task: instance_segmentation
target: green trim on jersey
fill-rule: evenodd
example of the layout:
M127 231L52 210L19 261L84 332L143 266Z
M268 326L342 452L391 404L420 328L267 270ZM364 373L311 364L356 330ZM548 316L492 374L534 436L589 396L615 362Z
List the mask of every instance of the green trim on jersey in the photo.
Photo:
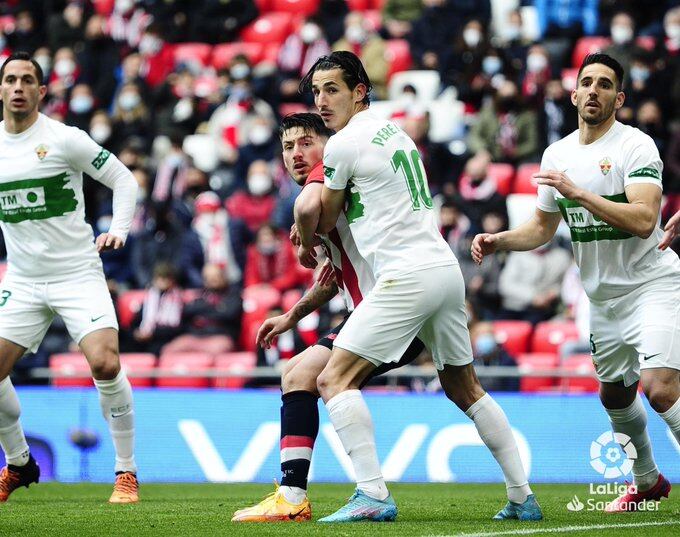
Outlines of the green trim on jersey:
M353 182L350 180L347 185L346 190L346 198L347 206L346 204L345 214L349 224L352 224L364 216L364 211L365 207L361 201L361 197L359 192L351 189L355 188Z
M631 233L621 230L605 223L594 225L580 226L572 225L581 222L585 222L585 218L578 212L568 212L567 209L572 209L579 208L584 210L580 212L588 212L579 202L562 198L557 198L556 201L563 217L570 229L572 242L589 242L603 240L622 240L634 237ZM625 193L619 194L602 196L603 198L616 203L629 203ZM592 215L595 222L603 222L598 217ZM568 221L570 216L572 217L572 222Z
M77 206L77 201L74 189L66 187L69 175L65 172L55 176L36 179L28 179L4 183L0 184L0 221L11 224L18 223L28 220L41 220L59 216L75 211Z
M95 159L91 162L92 166L98 170L103 166L108 159L111 153L107 150L102 148L102 149Z
M660 174L658 170L650 167L642 167L631 172L628 176L630 178L640 177L644 177L651 178L656 180L661 181Z

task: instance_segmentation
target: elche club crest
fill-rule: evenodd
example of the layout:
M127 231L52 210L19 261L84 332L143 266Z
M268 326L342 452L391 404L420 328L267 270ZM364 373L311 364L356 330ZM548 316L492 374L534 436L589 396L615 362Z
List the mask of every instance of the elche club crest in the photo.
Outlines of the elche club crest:
M610 158L609 157L605 157L599 161L599 163L600 169L603 175L608 175L612 167L612 163Z
M46 157L49 150L48 146L44 144L40 144L35 148L35 152L39 160L42 161Z

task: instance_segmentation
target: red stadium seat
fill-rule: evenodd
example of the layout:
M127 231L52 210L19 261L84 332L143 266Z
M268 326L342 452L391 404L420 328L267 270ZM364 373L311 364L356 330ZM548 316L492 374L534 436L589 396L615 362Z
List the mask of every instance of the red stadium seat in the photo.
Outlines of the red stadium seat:
M156 366L156 356L149 353L120 353L121 367L128 373L147 373L155 370ZM129 378L130 382L133 387L152 387L155 379L151 376L146 377L130 376Z
M85 356L81 353L62 353L51 355L49 362L49 368L53 374L52 385L56 387L89 387L93 385L92 378L90 374L90 368ZM78 378L71 378L66 375L74 373L87 373L88 377Z
M250 351L255 351L255 337L260 325L264 320L270 310L280 305L281 295L279 291L272 287L265 285L256 285L258 286L247 287L243 292L243 311L241 333L241 345L243 349Z
M576 88L577 84L578 68L567 68L562 70L561 76L562 82L563 87L570 90Z
M347 0L347 4L350 11L365 11L371 8L371 4L370 0Z
M520 390L523 392L537 392L549 390L554 388L556 384L556 377L530 377L531 371L554 369L557 365L558 359L557 355L549 353L527 353L525 354L520 354L516 359L518 365L522 374L520 381Z
M252 64L258 63L262 56L264 47L262 43L249 43L237 42L235 43L226 43L217 45L213 48L211 60L211 65L218 70L227 68L235 56L242 54L246 56Z
M599 52L606 48L611 42L610 38L599 36L588 36L581 38L577 41L572 54L572 66L575 68L579 68L587 55L592 53Z
M147 291L145 290L131 290L120 294L117 300L118 320L121 329L129 329L136 314L141 310Z
M639 36L636 40L636 44L640 47L648 51L653 51L656 46L656 39L652 36Z
M561 346L564 342L572 340L578 340L579 337L576 325L573 321L547 321L538 324L535 328L531 348L532 352L538 352L558 354Z
M96 12L97 13L106 17L108 17L112 12L115 4L115 0L93 0L93 5Z
M279 52L282 45L277 43L272 43L264 47L263 52L258 62L259 63L265 62L270 64L277 65L278 63Z
M491 163L488 168L488 175L496 180L496 191L501 195L505 197L510 194L512 181L514 177L515 173L514 167L510 164L504 163Z
M205 43L181 43L174 46L174 60L176 65L183 63L190 63L199 64L202 66L207 66L209 62L212 52L212 46Z
M575 392L598 392L599 388L599 384L596 378L592 358L589 354L579 354L570 356L562 362L562 367L571 371L582 373L590 373L593 377L563 377L560 382L562 391Z
M256 20L250 24L242 31L241 36L245 42L262 43L268 45L272 43L283 43L290 33L294 16L290 13L282 12L272 12L261 16Z
M525 321L503 320L493 322L494 333L497 341L501 344L508 353L514 356L529 352L530 339L533 328L532 323Z
M372 9L378 10L382 10L382 9L384 5L387 0L370 0Z
M280 116L284 117L291 114L305 112L309 112L309 107L301 103L282 103L279 107L278 111Z
M237 352L223 354L216 356L215 365L216 369L238 372L242 372L251 370L256 366L257 358L255 352ZM230 377L214 377L212 385L217 388L241 388L249 378L245 377Z
M527 163L521 165L518 167L513 186L512 193L519 194L537 194L537 184L532 175L540 170L540 164L536 163Z
M272 4L271 7L272 11L293 13L294 14L300 14L306 16L314 14L318 10L319 4L319 0L272 0Z
M368 10L363 13L365 19L370 25L373 30L377 31L381 28L382 24L382 13L378 10Z
M179 387L186 388L206 388L210 386L210 378L207 376L201 376L200 373L213 367L214 361L213 356L207 353L194 352L192 353L165 353L161 355L159 362L158 370L163 372L184 373L191 373L196 375L177 377L158 377L156 383L157 387L175 388Z
M411 68L412 62L408 40L400 39L391 39L386 41L387 45L386 56L388 63L388 80L394 73L407 70Z
M297 302L303 295L301 291L297 289L293 289L288 291L287 291L282 295L281 302L281 306L284 312L289 311Z

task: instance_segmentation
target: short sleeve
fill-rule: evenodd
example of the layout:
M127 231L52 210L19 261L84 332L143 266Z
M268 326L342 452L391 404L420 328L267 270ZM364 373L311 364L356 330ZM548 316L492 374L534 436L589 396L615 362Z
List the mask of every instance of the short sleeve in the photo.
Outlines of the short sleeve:
M96 179L100 177L105 173L107 166L113 159L110 152L95 142L82 130L74 127L67 127L67 134L64 139L64 152L73 168L82 172Z
M324 175L323 162L319 162L318 164L313 167L308 176L305 182L304 187L312 183L324 183Z
M633 184L643 183L656 185L662 189L662 177L663 165L657 148L652 139L645 135L635 139L635 145L627 152L627 157L624 164L624 187Z
M356 144L353 139L346 137L340 137L336 135L330 138L325 147L323 159L324 173L325 178L324 183L328 188L335 190L341 190L345 189L350 178L354 177L354 172L359 156Z
M554 192L554 187L543 185L538 185L537 199L536 206L539 209L545 212L558 212L559 208L556 202ZM549 149L546 149L543 155L540 167L541 170L545 170L556 169L556 167L551 159Z

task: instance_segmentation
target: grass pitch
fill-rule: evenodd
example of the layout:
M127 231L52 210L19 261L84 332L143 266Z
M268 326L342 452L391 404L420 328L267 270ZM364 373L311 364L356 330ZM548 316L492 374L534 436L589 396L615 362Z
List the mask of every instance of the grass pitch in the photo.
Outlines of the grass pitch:
M234 510L257 502L274 488L266 485L235 484L142 484L141 501L138 505L113 506L106 503L112 488L108 485L45 483L15 492L6 504L0 504L0 535L37 536L57 535L62 536L194 536L288 535L303 536L422 536L445 535L469 536L532 535L564 535L631 536L646 533L660 536L680 535L680 493L671 494L671 499L662 501L657 512L610 515L591 511L569 512L565 505L576 495L585 504L590 497L587 485L538 485L533 488L543 508L545 520L538 523L494 522L490 519L504 504L504 486L498 485L427 484L394 484L390 486L399 508L398 522L323 525L316 523L234 524L229 521ZM314 520L329 514L342 505L352 492L352 486L311 484ZM612 498L591 497L600 501Z

